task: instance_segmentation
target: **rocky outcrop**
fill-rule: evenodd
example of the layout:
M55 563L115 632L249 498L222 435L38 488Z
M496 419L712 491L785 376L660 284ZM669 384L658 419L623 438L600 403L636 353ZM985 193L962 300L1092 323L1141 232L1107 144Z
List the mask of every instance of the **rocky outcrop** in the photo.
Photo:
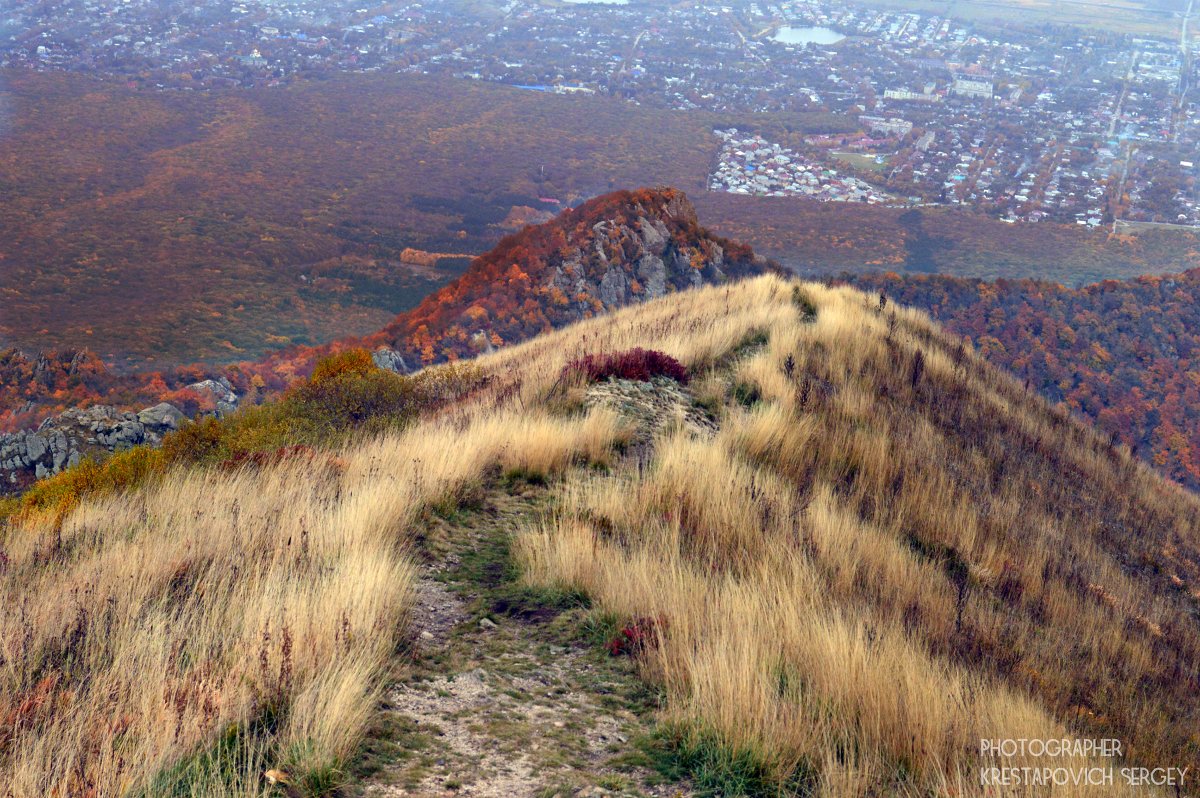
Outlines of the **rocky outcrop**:
M377 367L390 371L403 374L409 371L408 365L402 355L392 348L380 346L372 354L372 360Z
M444 360L468 357L622 306L655 299L674 291L756 275L779 268L747 248L714 235L699 225L696 212L684 193L670 188L617 192L596 198L549 221L504 239L494 250L474 261L467 272L366 341L377 348L375 359L379 366L402 372Z
M216 416L221 417L237 409L239 401L239 396L234 390L229 380L224 377L217 377L190 384L186 387L202 395L207 393L215 403Z
M547 274L545 285L551 298L565 297L570 322L596 311L595 300L599 300L604 310L656 299L672 291L688 289L760 272L768 268L765 261L751 257L727 264L723 242L696 227L696 215L690 203L681 192L672 192L660 204L642 203L634 216L601 221L592 225L589 246L569 250Z
M166 433L178 429L186 416L178 409L169 403L161 403L136 413L120 411L110 406L97 405L87 409L72 409L44 421L36 431L23 431L0 435L0 494L20 491L39 479L55 474L87 457L101 457L143 444L158 445Z
M69 409L42 422L38 429L0 434L0 495L22 491L39 479L56 474L88 457L101 459L110 454L141 445L158 446L166 433L179 429L188 416L173 404L162 402L136 412L123 411L109 405L95 405L85 409ZM187 385L198 394L210 394L213 405L207 413L221 417L237 409L240 398L226 377L218 377Z

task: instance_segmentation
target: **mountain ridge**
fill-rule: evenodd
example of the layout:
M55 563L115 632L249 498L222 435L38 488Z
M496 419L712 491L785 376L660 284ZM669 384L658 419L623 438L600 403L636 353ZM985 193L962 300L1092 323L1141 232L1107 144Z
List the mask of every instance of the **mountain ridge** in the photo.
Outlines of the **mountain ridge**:
M654 299L673 291L760 274L779 267L754 255L752 248L715 236L700 226L698 214L684 192L672 187L611 192L566 211L550 222L525 228L522 232L506 237L490 252L474 260L464 275L440 289L364 342L395 347L406 362L430 363L467 356L623 306Z
M145 794L229 794L196 779L252 778L272 767L298 782L356 769L365 737L399 767L425 734L436 734L437 708L496 688L515 700L496 714L481 706L474 733L499 746L532 701L504 677L499 642L519 624L555 624L572 662L626 657L652 696L638 723L655 729L654 754L708 792L767 796L930 795L989 796L980 767L1045 767L1045 759L986 756L980 739L1121 739L1124 757L1098 764L1196 768L1200 697L1194 665L1200 655L1200 503L1083 421L1050 404L920 313L855 289L764 276L617 309L463 363L438 364L405 377L372 367L366 350L344 351L322 362L290 407L344 425L333 439L299 438L284 408L270 405L184 427L161 449L138 448L86 473L54 476L27 494L0 526L0 594L28 611L0 616L0 635L17 655L0 677L0 716L21 719L0 757L18 798L43 795L74 778L145 785ZM460 560L455 577L475 603L462 607L460 658L443 659L409 623L422 567L453 551ZM615 737L597 772L573 773L559 754L594 719L574 713L532 729L511 756L539 765L522 772L530 795L576 778L607 779L637 752ZM457 758L411 777L470 787L487 779ZM255 765L206 770L233 726ZM433 707L407 726L370 730L384 685L395 687L386 711L403 722L406 707ZM628 379L621 367L638 348L657 351L662 373ZM1054 790L1065 797L1129 794L1118 786ZM494 510L524 496L523 508L496 529ZM412 659L437 677L427 692L404 663ZM280 724L254 722L264 695ZM392 419L362 410L362 400L403 413ZM587 355L604 356L600 372L578 370ZM1068 757L1054 763L1079 768L1091 762Z
M667 293L781 270L772 262L756 256L750 248L707 232L685 193L674 188L648 188L603 194L550 220L506 237L490 252L475 259L461 276L371 336L342 338L322 346L290 348L263 359L216 370L192 365L167 374L114 375L87 350L29 357L14 351L0 354L0 397L8 404L0 430L31 424L40 431L0 433L0 492L24 489L38 475L55 473L80 457L157 439L158 431L145 433L137 419L119 417L123 411L142 412L166 403L189 416L233 409L279 395L310 372L318 359L336 351L365 346L374 350L375 364L403 374L439 362L468 358L616 308L661 297ZM124 425L128 433L97 446L95 431L78 426L79 406L91 404L84 427Z

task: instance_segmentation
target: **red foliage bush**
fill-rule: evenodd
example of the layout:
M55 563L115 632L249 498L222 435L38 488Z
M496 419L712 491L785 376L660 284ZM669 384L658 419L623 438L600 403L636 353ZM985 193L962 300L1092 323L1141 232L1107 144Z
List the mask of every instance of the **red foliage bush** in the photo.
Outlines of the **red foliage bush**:
M676 359L659 351L636 348L625 351L606 355L588 355L573 361L564 368L564 375L581 374L589 383L612 377L640 381L648 381L657 376L667 377L685 385L691 379L686 368Z
M21 729L33 726L55 702L56 695L62 695L56 691L60 680L59 675L54 674L43 678L24 693L10 698L7 706L0 698L0 749L6 747Z
M667 622L663 616L657 617L638 617L621 629L617 635L607 643L606 647L611 656L636 656L641 654L657 645L659 634L666 630Z

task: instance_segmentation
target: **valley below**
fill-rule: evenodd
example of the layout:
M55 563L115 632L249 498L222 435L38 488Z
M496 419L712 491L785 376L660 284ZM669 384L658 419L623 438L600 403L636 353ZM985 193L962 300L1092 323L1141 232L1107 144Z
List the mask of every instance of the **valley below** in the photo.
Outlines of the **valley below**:
M155 92L70 73L8 72L0 74L0 94L13 122L0 141L0 187L7 198L0 210L0 344L30 353L87 347L118 372L159 370L189 363L222 364L257 358L270 351L372 332L462 272L471 256L485 253L505 235L614 188L667 185L687 191L707 225L806 275L887 270L988 278L1035 277L1073 285L1150 273L1178 272L1200 265L1200 243L1193 232L1166 229L1121 236L1050 223L1010 225L962 210L897 208L708 192L705 185L720 143L711 130L734 124L754 124L770 134L825 129L827 118L770 113L754 118L639 107L613 97L572 97L497 85L419 76L337 76L281 87L222 92ZM445 253L445 257L413 261L412 252Z

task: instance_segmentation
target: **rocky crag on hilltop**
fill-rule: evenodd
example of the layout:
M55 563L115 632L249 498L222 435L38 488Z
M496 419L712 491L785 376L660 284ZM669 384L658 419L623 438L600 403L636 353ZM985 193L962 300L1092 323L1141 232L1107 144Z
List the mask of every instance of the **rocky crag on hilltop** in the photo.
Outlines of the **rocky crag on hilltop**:
M376 348L376 362L400 370L411 370L434 362L467 357L620 307L656 299L670 292L779 270L775 264L754 254L749 247L719 237L701 227L694 207L682 191L666 188L616 192L598 197L551 220L503 239L492 251L476 259L462 276L425 299L421 304L366 340Z

